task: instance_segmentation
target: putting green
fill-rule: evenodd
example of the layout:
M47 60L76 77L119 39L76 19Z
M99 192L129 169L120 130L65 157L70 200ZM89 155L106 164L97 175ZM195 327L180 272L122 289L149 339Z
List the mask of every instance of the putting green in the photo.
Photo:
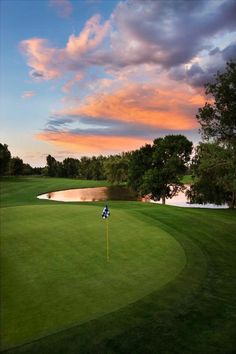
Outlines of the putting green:
M2 209L2 227L4 231L2 238L2 248L4 252L2 259L2 290L3 303L1 316L3 348L11 347L22 344L72 326L85 322L121 308L161 288L176 277L185 268L186 260L184 250L172 236L157 226L149 224L137 217L128 210L114 210L109 220L110 262L106 262L106 222L101 217L101 207L93 205L73 205L51 204L40 206L24 206Z

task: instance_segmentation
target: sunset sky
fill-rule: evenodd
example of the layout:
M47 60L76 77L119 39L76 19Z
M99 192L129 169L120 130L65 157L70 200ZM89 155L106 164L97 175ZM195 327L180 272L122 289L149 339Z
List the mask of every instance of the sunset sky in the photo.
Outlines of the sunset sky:
M109 0L1 0L1 143L7 143L13 156L18 156L33 166L45 166L48 153L61 161L65 158L117 153L132 150L151 142L154 138L170 134L184 134L196 144L200 138L197 132L199 128L195 117L198 108L204 105L204 83L209 82L217 71L225 67L226 60L236 59L236 0L123 0L119 1Z

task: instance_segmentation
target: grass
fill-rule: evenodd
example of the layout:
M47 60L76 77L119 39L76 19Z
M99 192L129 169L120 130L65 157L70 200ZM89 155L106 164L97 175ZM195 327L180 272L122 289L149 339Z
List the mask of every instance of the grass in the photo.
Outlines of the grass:
M110 262L106 263L105 232L105 221L100 218L103 203L65 203L37 200L36 195L53 190L80 187L104 185L104 182L84 181L42 178L4 178L1 182L1 254L1 293L3 301L1 315L2 351L8 353L68 354L79 353L140 353L233 354L236 346L235 336L236 324L235 288L236 250L236 211L181 208L143 203L110 201L111 216L109 222L110 246Z
M185 175L182 179L182 183L187 184L189 184L193 183L193 177L190 175Z

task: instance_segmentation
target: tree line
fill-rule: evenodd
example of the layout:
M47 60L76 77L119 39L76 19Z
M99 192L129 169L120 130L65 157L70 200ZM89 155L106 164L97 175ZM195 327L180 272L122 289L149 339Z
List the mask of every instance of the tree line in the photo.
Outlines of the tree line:
M191 202L205 203L209 202L218 204L227 203L232 209L236 204L236 62L231 61L227 64L224 72L216 74L213 82L205 85L205 93L211 98L210 103L206 102L204 107L200 108L196 117L200 125L200 130L203 140L194 150L192 142L182 135L168 135L163 138L156 138L152 144L148 144L134 151L108 156L81 157L80 159L66 158L61 163L49 154L46 159L47 165L43 168L33 168L17 157L12 158L7 146L0 144L0 175L9 174L13 175L26 174L41 174L53 177L60 177L101 180L105 179L112 183L117 184L125 183L140 195L149 194L150 198L161 199L164 205L166 198L171 198L184 188L182 178L187 172L192 175L194 181L187 193L188 197Z
M67 157L61 162L56 160L53 156L49 155L46 158L46 167L33 167L28 164L25 164L21 158L17 157L12 157L7 144L0 144L0 176L9 176L32 175L40 175L52 177L75 178L89 180L107 180L112 183L116 184L120 184L127 181L128 175L128 169L130 158L132 154L131 152L125 152L120 154L107 156L102 155L89 157L84 156L79 159Z
M127 181L128 171L129 162L131 154L130 152L126 152L120 154L108 156L102 156L104 155L89 157L84 156L79 159L71 158L67 158L60 162L56 160L53 156L49 155L46 157L47 165L45 169L46 175L53 177L77 178L81 179L92 180L107 180L112 183L119 184Z

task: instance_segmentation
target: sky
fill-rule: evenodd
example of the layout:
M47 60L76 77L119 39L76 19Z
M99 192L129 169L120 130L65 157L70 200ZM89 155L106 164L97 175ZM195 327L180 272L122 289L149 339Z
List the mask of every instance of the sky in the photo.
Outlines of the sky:
M236 0L34 0L1 0L1 36L0 40L1 58L0 63L1 77L0 98L1 128L0 141L7 145L13 156L18 156L33 166L46 166L46 156L50 154L60 161L67 157L93 156L114 154L137 149L159 137L171 134L183 134L196 145L200 139L199 128L196 116L199 107L203 106L207 99L205 95L204 84L212 81L216 72L224 69L227 61L236 59Z

